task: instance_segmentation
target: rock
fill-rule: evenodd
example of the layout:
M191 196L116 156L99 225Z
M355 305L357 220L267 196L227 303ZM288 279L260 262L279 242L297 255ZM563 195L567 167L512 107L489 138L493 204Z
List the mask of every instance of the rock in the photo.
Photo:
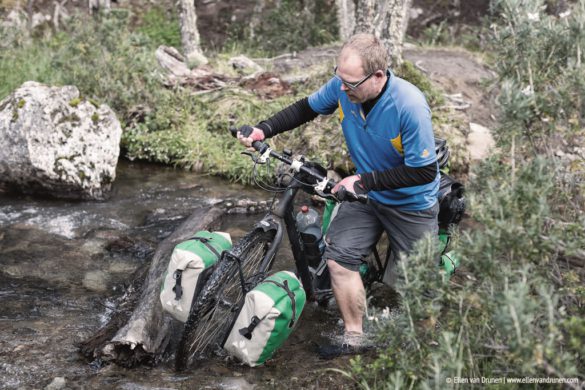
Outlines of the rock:
M97 106L81 97L78 90L75 86L51 87L29 80L0 103L0 184L12 186L26 193L41 193L63 198L84 199L103 199L108 193L115 178L115 171L119 153L119 145L122 132L120 124L113 111L106 105Z
M468 145L468 150L472 161L482 160L488 157L495 147L495 142L492 136L490 129L476 123L470 123L470 132L467 139Z
M258 64L249 58L243 55L239 55L241 56L232 57L228 62L233 68L244 73L250 73L261 72L265 70Z
M93 291L99 292L103 292L107 290L108 279L108 275L103 271L90 271L85 274L82 284L86 289Z
M55 377L52 381L52 382L48 384L45 388L45 390L57 390L65 388L66 384L66 381L64 377Z
M6 29L23 30L26 28L27 22L27 16L22 11L18 10L11 10L5 18L0 22L0 26L6 28Z

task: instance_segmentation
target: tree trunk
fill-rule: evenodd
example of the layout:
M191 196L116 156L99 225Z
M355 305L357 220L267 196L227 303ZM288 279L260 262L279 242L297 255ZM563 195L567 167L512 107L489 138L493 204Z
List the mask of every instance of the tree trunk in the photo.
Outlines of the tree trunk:
M262 16L264 9L266 5L266 0L256 0L256 3L254 7L250 23L250 39L254 39L256 37L256 33L260 24L262 20Z
M97 14L102 9L105 13L109 11L111 7L111 0L88 0L88 4L89 12L92 14Z
M348 39L354 34L356 22L356 14L354 0L336 0L338 20L339 24L339 36L342 41L346 41Z
M169 257L175 245L187 239L200 230L207 230L218 227L225 210L218 208L200 208L195 211L173 234L160 243L154 255L147 274L143 271L138 273L127 292L125 299L107 325L90 338L78 344L82 353L89 359L100 359L104 361L112 361L119 365L126 367L132 367L144 363L154 364L160 358L169 345L173 336L180 337L182 325L164 313L159 299L160 289L168 264Z
M197 18L194 0L179 0L181 10L180 15L181 39L184 53L188 64L191 68L209 63L207 59L202 52L200 48L200 38L197 27Z
M402 50L403 42L408 22L408 13L412 0L357 0L355 11L352 10L353 4L353 0L337 0L338 11L340 23L340 35L342 39L346 39L353 34L362 32L371 33L383 41L388 50L390 58L391 64L394 67L402 63ZM355 18L353 30L351 28L351 24L352 14Z

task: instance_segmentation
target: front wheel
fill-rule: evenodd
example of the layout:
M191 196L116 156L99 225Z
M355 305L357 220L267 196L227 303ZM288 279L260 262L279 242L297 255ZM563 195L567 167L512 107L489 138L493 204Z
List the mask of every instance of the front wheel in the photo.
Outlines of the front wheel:
M182 370L197 360L208 357L213 350L220 347L229 332L243 302L245 296L242 286L242 275L247 292L261 281L272 266L274 255L274 251L269 260L263 261L270 247L274 244L275 230L264 231L256 230L246 235L228 254L223 256L221 261L192 305L191 311L182 335L175 358L175 366L177 370Z

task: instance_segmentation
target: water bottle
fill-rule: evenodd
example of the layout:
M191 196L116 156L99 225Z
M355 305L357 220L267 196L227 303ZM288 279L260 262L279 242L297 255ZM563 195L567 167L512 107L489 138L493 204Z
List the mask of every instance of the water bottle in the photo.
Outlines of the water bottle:
M320 244L322 240L320 217L317 211L305 205L303 205L297 214L296 218L297 228L301 236L303 243L305 256L310 266L316 268L320 262L322 253L321 251Z

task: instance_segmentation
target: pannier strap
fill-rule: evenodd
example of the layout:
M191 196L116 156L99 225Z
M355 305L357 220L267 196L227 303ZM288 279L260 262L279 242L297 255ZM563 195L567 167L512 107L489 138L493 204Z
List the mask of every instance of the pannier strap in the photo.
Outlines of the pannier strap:
M210 238L194 236L195 237L190 238L190 239L199 241L200 242L206 246L215 256L219 259L221 255L220 254L209 242L213 240L214 239Z
M273 280L265 280L261 282L264 283L271 283L285 290L291 301L292 309L292 316L291 321L289 325L289 329L293 327L295 323L296 313L296 308L295 295L290 289L288 285L288 281L286 280L282 283L277 282Z
M252 337L252 333L256 326L260 323L261 319L257 316L253 316L250 324L248 327L242 328L238 332L244 337L250 341Z
M181 285L182 279L182 274L183 270L178 269L174 271L173 277L175 280L175 285L172 290L175 294L175 300L180 300L183 294L183 289ZM209 250L215 255L218 260L221 255L209 242L212 241L212 238L200 237L196 236L189 239L198 241L205 245L207 248Z
M176 283L172 290L175 294L175 300L180 300L183 294L183 290L181 285L182 277L182 270L177 269L173 274L173 278L175 279Z

